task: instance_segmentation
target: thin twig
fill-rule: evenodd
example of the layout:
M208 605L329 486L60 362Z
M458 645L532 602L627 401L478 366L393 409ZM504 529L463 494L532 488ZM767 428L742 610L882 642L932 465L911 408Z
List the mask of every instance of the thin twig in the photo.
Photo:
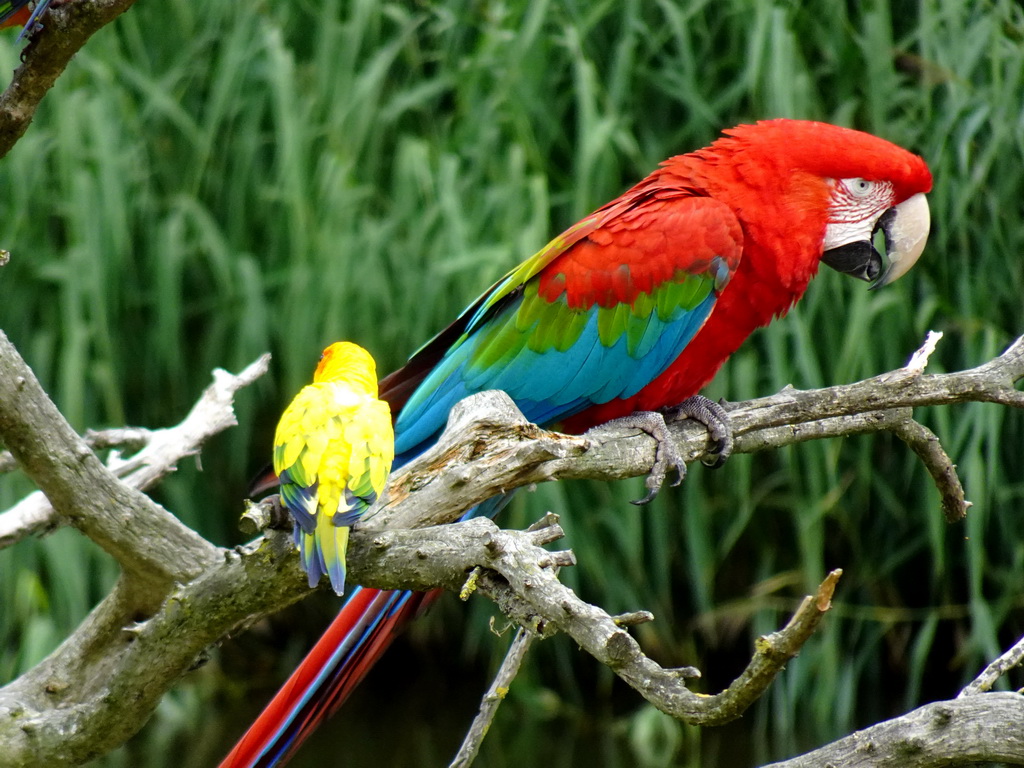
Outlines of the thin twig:
M953 463L943 448L939 439L931 430L913 419L909 418L892 426L889 430L905 443L919 457L933 479L942 499L942 508L947 522L953 523L965 517L972 503L966 500L964 490Z
M755 644L755 654L748 666L724 692L703 698L709 708L736 716L746 710L767 688L788 661L795 657L799 651L816 630L826 612L830 609L835 588L842 573L842 569L835 569L829 573L813 595L806 596L797 611L783 629L758 639Z
M263 355L236 375L217 368L213 373L213 381L180 424L166 429L144 430L136 428L87 433L84 442L96 447L122 441L126 444L145 441L144 447L135 454L125 459L118 457L105 467L124 484L133 489L144 490L152 486L173 470L182 458L196 454L205 441L236 423L233 404L236 393L264 374L269 368L269 355ZM42 493L37 492L28 496L15 506L0 514L0 550L28 537L48 533L67 523L68 519L57 514L48 500Z
M614 622L621 627L630 627L654 621L654 615L648 611L635 611L617 615L612 617Z
M936 349L939 341L944 337L942 332L929 331L924 342L920 348L915 351L905 366L893 373L897 375L910 375L912 376L921 375L927 366L930 358Z
M990 664L970 683L960 691L957 698L975 695L989 691L998 679L1011 669L1021 664L1024 659L1024 636L1017 643Z
M501 704L508 692L511 684L518 672L527 652L535 637L535 634L520 626L510 646L509 650L488 690L481 701L480 708L457 754L448 768L468 768L473 762Z

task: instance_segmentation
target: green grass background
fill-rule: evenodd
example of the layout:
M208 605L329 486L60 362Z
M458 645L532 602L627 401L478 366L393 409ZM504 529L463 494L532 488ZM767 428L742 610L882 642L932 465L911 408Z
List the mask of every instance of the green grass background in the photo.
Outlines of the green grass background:
M25 137L0 164L0 245L14 255L0 273L0 322L76 428L177 423L219 365L236 371L266 349L274 353L272 375L239 397L240 427L217 439L156 493L183 519L218 544L233 545L247 476L266 460L275 415L308 378L323 345L338 338L357 340L390 371L492 281L568 225L646 174L664 157L705 145L725 126L772 116L823 119L871 131L924 154L934 171L933 234L925 257L908 277L879 293L825 269L790 316L754 336L723 370L707 394L738 400L771 393L788 383L802 388L849 382L901 365L930 328L946 332L930 370L951 370L984 362L1024 329L1024 11L1012 0L883 0L807 3L753 0L582 0L393 2L328 0L289 3L145 0L91 41L50 93ZM521 496L503 521L523 525L548 508L560 513L580 563L564 580L611 611L652 609L658 620L637 630L648 652L666 665L698 665L711 692L740 672L756 635L773 630L832 567L845 569L833 615L760 702L737 725L701 731L663 717L561 637L538 645L486 740L479 765L747 766L793 754L930 699L950 696L1024 630L1024 417L992 406L972 405L918 412L943 439L975 504L966 522L947 527L927 476L903 444L884 435L837 440L733 459L717 473L694 467L685 483L640 512L626 502L642 493L640 483L558 483ZM410 632L341 713L296 759L293 765L432 766L447 764L511 635L496 637L486 628L491 606L448 598ZM324 626L337 602L320 595L217 649L169 695L141 734L99 766L204 766L214 764ZM72 531L0 552L0 681L10 680L52 650L108 588L117 573L109 558ZM12 475L0 479L0 510L22 497L28 482ZM0 39L0 71L11 72L20 53L12 32Z

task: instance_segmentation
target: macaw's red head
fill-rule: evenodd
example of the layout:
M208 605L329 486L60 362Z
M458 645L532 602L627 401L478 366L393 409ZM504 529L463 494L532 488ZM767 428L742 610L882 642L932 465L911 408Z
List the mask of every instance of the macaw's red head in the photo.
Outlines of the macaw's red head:
M893 281L911 269L924 249L930 226L929 211L925 196L933 182L923 159L875 135L818 122L779 119L735 127L707 148L681 158L685 175L698 178L713 196L734 201L734 209L751 243L772 254L771 266L782 283L800 292L821 261L839 271L873 283L875 288ZM874 245L878 233L884 237L888 265ZM744 258L757 255L744 250Z

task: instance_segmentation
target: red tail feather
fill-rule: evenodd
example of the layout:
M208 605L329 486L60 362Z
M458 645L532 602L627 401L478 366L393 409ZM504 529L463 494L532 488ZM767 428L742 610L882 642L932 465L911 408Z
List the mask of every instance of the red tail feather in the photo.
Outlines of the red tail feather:
M251 768L283 764L307 737L339 708L403 628L441 594L441 590L424 593L394 592L360 588L352 595L324 634L221 764L219 768Z

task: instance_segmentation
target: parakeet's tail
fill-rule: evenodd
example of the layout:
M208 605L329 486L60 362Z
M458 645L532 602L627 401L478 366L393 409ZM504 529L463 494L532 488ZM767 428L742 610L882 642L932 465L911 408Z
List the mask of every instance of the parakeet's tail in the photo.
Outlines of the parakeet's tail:
M437 590L428 593L357 588L352 593L334 621L283 686L221 764L220 768L260 768L283 764L298 746L341 705L400 631L442 592Z

